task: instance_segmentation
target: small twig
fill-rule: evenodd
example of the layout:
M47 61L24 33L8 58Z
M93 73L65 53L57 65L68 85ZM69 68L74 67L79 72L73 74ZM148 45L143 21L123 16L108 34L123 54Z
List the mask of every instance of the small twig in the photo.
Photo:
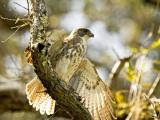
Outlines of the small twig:
M160 80L160 73L159 73L152 85L148 93L148 97L150 98L154 91L156 87Z
M5 40L1 41L1 43L5 43L6 42L16 34L20 28L18 28Z
M16 34L20 28L24 27L30 24L28 23L23 24L18 26L11 27L11 29L18 28L5 40L1 41L1 43L5 43L6 42Z
M125 120L130 120L133 114L134 110L130 111L130 112ZM135 109L135 108L134 107L134 109Z
M25 27L26 26L30 24L28 23L24 23L24 24L12 27L10 28L12 29Z
M28 15L30 15L30 11L29 0L27 0L27 4L28 10L27 8L28 12Z
M17 19L13 18L7 18L0 15L0 19L5 20L11 21L15 21L17 24L17 21L29 21L29 19L25 18L15 18Z
M117 84L114 83L117 83L117 79L120 73L126 62L127 62L131 59L132 55L125 58L121 59L120 59L116 62L111 71L109 75L110 84L111 88L115 88L113 87Z
M155 105L151 102L151 107L153 111L153 114L154 120L158 120L158 116L155 109Z
M130 101L131 108L129 113L126 119L126 120L130 120L133 116L134 118L134 120L138 120L139 118L138 119L140 112L141 110L142 112L142 108L140 106L140 99L142 95L141 80L142 73L143 69L142 69L144 62L143 64L143 60L142 59L140 66L141 67L136 69L137 76L135 82L135 83L137 86L137 87L136 91L131 88L130 89L131 93L130 91L129 97L131 102ZM134 96L132 96L132 93L134 93ZM136 110L138 109L139 111ZM132 115L135 114L134 116Z
M28 11L28 8L25 7L16 2L12 2L15 4L23 8Z
M150 106L153 111L153 114L154 120L158 120L158 116L155 109L155 100L151 100L153 99L157 99L155 98L149 98L149 96L144 93L143 95L145 99L145 100L149 102L151 106Z
M115 49L115 48L112 47L112 49L116 56L119 60L121 59L119 55Z
M6 42L16 34L20 28L24 27L30 24L28 23L24 23L24 24L12 27L10 28L13 29L18 28L5 40L1 41L1 43L5 43Z

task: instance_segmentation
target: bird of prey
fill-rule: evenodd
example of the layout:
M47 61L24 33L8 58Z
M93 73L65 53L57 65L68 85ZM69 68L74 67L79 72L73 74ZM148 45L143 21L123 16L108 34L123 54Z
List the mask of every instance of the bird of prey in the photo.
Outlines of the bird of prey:
M94 36L94 34L88 29L84 28L80 28L72 31L69 36L63 37L55 37L58 39L52 44L57 44L59 40L60 41L61 41L59 45L60 47L57 48L56 53L53 58L55 63L53 66L54 71L57 73L60 79L65 81L68 85L71 85L76 92L82 97L84 105L88 109L92 116L94 120L111 120L114 118L112 105L113 99L112 95L108 87L99 77L94 65L85 57L87 46L86 42L90 38ZM38 78L34 79L27 84L26 87L27 98L29 99L29 103L37 110L39 110L41 114L45 114L49 115L54 113L55 105L55 100L53 100L45 90L46 89L42 84ZM52 52L51 50L50 53Z

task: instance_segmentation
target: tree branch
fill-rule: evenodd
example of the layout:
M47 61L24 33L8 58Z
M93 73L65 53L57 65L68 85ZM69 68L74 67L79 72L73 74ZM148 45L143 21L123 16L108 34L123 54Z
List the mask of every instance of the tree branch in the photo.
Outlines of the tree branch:
M32 28L30 28L31 38L30 36L31 42L31 49L33 64L35 68L35 71L38 76L43 84L47 89L47 91L52 98L56 100L57 104L61 106L62 108L70 113L74 119L79 120L91 120L91 116L87 109L86 109L80 101L80 97L73 91L73 89L64 82L58 78L56 73L54 71L50 62L49 58L47 58L47 53L48 49L47 44L45 33L46 33L46 29L48 25L48 19L47 12L45 7L44 0L31 0L31 13L33 16L33 23L30 27Z
M110 74L109 75L109 79L111 83L110 84L110 88L114 88L117 86L115 86L117 82L118 77L126 62L128 62L131 58L133 56L129 56L122 59L119 59L115 64L112 69Z

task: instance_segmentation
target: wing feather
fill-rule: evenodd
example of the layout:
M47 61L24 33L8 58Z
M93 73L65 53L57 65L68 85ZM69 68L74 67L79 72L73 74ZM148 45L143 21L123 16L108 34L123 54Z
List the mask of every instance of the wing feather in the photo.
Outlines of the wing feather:
M36 76L36 78L32 80L26 85L26 89L27 99L29 100L29 104L33 106L33 108L35 108L37 112L39 110L41 114L45 114L46 113L48 115L53 114L55 109L55 100L52 99L50 95L49 97L49 94L45 92L46 88L44 88L42 84L38 78Z
M112 106L114 100L111 92L109 88L100 78L94 66L88 59L84 59L80 65L78 69L70 81L71 81L70 83L78 94L83 98L85 99L84 102L85 107L88 108L89 111L95 120L111 120L116 117L114 117L114 112Z

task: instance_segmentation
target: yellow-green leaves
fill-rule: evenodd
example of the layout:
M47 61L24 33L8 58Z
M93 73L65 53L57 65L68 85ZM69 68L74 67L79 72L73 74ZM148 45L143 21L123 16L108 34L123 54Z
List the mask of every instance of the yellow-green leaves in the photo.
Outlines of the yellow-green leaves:
M150 45L149 49L155 49L159 47L160 47L160 38L156 40Z

